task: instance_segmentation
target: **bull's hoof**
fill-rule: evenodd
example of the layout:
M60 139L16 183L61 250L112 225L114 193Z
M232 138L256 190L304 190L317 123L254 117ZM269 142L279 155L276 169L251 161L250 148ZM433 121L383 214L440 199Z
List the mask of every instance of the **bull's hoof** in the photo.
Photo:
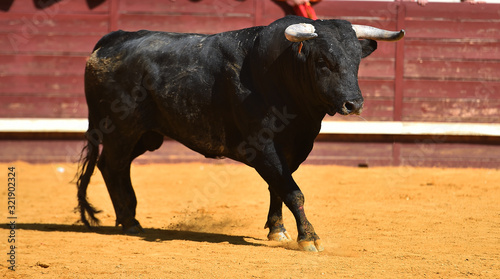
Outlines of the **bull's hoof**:
M320 252L324 250L324 248L320 239L317 239L313 241L299 241L298 244L300 250L311 252Z
M268 239L272 241L286 242L291 241L292 241L292 239L289 233L285 230L283 231L275 232L271 233L271 231L268 235Z
M140 233L144 233L144 230L140 224L137 224L127 228L123 227L123 231L125 235L126 234L135 235Z

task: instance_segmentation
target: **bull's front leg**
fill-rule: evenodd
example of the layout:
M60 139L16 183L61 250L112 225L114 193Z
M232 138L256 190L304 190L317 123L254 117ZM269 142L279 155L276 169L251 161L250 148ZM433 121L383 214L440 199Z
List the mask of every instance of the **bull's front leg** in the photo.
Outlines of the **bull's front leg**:
M267 222L266 223L265 228L269 228L269 232L268 237L269 240L278 241L291 241L292 239L288 232L286 230L283 222L282 211L282 207L283 203L281 199L269 188L270 194L270 205Z
M300 189L296 190L286 194L284 201L287 206L291 211L295 218L297 224L298 236L297 241L300 249L307 251L312 251L316 252L324 250L321 241L319 237L316 233L311 223L307 220L304 208L304 196Z
M264 164L263 168L256 168L259 173L269 185L271 196L271 202L270 211L268 216L267 227L269 227L271 236L273 232L287 232L284 228L281 213L281 202L278 206L278 201L283 201L295 217L298 233L297 241L300 249L307 251L313 251L315 252L324 250L320 239L306 216L304 208L304 196L295 182L286 167L281 167L275 164Z

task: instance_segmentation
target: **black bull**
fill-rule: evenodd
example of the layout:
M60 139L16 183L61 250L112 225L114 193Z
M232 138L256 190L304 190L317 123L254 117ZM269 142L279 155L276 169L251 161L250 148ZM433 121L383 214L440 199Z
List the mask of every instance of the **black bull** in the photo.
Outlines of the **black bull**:
M98 212L87 200L85 193L96 164L103 176L116 213L116 225L122 225L125 232L131 233L143 231L135 216L137 203L130 177L130 165L135 158L146 152L159 149L165 135L210 158L227 157L244 163L254 168L269 185L270 207L265 227L269 229L269 239L283 241L291 240L283 225L282 212L283 202L290 209L296 219L299 245L303 250L316 251L323 250L320 240L305 215L303 194L291 175L307 157L320 130L322 120L326 114L360 114L363 102L357 79L358 68L361 60L377 48L376 40L396 41L403 36L404 32L393 32L355 25L341 20L312 20L291 16L276 21L268 26L257 27L211 35L170 33L146 31L130 32L117 31L104 36L97 44L86 65L85 78L85 90L89 111L89 127L86 134L87 144L83 151L77 184L79 207L83 223L88 226L99 221L94 215Z

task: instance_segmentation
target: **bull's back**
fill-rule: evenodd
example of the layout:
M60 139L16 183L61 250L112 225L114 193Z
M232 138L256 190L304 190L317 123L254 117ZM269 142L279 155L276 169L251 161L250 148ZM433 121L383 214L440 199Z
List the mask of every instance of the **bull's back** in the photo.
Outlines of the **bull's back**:
M144 31L132 32L116 31L105 36L96 45L92 54L87 63L85 82L89 111L101 111L103 107L112 114L113 121L123 121L125 127L132 122L141 125L148 122L146 129L157 130L170 137L207 156L225 156L227 143L226 136L235 127L230 121L230 101L227 95L228 84L235 84L226 71L225 63L229 60L237 64L244 58L237 56L227 57L228 51L220 49L220 37L195 34L187 34ZM127 111L125 99L132 103L131 110ZM235 40L231 37L227 37L228 43ZM231 75L235 75L233 66Z
M202 56L197 48L206 35L159 32L142 30L135 32L127 32L119 30L111 33L103 37L96 45L86 64L85 81L87 101L90 101L89 106L93 105L91 100L102 102L131 97L137 99L137 95L154 99L158 101L163 101L174 93L175 95L210 87L210 74L217 65L204 61L200 61ZM204 83L206 87L200 87L200 83Z

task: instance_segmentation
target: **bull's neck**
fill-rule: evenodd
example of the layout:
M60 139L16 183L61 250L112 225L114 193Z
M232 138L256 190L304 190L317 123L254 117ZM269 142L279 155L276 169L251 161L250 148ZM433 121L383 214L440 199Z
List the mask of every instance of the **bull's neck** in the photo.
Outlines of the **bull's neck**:
M309 68L308 61L297 57L296 51L295 47L291 47L290 43L283 39L281 32L268 32L272 36L258 36L246 59L249 71L250 80L249 84L265 101L270 106L286 106L289 110L298 115L309 123L320 123L326 114L326 110L319 97L314 75Z
M315 122L321 122L326 114L321 104L316 101L314 89L306 86L298 86L296 87L292 87L285 89L286 91L282 93L292 100L293 104L297 106L298 113L302 115Z
M286 109L288 113L292 114L297 116L297 121L307 123L312 126L319 125L325 116L327 114L321 106L316 102L312 92L309 92L298 84L292 85L283 85L283 83L269 80L269 87L263 90L262 93L263 98L269 107L273 108Z
M289 71L286 69L281 69L280 72L275 72L271 69L268 75L267 74L270 87L267 95L273 96L277 103L282 102L292 109L303 118L315 122L321 122L326 115L326 111L324 106L320 99L316 90L315 85L312 81L315 78L311 75L306 76L293 71Z

